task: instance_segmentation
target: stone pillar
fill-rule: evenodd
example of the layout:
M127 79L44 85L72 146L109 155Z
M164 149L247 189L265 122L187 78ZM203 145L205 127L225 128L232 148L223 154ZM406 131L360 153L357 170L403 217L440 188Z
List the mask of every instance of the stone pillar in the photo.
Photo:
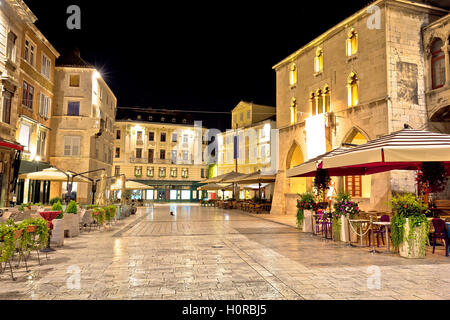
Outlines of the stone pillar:
M30 185L30 181L29 179L25 179L24 185L24 189L23 193L24 191L23 203L28 203L29 201L28 196Z
M446 40L446 43L442 48L445 54L445 70L446 82L445 80L446 85L450 85L450 63L449 46Z
M274 190L273 192L274 196L272 202L271 214L286 214L286 209L285 205L286 205L285 195L288 191L288 178L287 180L285 171L279 171L279 172L276 177L276 181L274 186Z

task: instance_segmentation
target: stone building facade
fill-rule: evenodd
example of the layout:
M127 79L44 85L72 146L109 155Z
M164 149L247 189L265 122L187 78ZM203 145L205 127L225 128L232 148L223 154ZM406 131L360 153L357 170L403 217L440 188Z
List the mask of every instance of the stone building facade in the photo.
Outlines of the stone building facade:
M312 178L286 178L286 170L320 154L338 147L345 143L359 144L402 129L405 123L416 129L428 129L426 57L423 47L422 29L449 13L445 9L413 1L378 0L349 17L283 60L275 66L277 87L277 127L279 131L279 166L272 209L273 213L295 214L297 194L312 189ZM414 174L396 171L364 177L348 177L336 178L338 189L350 192L363 209L389 210L388 203L392 191L415 190Z
M69 170L80 173L104 169L108 177L112 176L114 136L114 124L117 100L114 94L97 69L82 59L78 50L65 52L57 62L55 76L56 83L54 105L51 121L51 132L50 163L62 170ZM91 203L92 199L91 184L83 183L78 183L72 191L77 193L72 195L79 203ZM60 196L66 192L64 184L54 182L51 188L51 197ZM101 170L93 173L85 174L91 179L96 180L100 178Z
M114 128L114 176L125 175L126 179L142 183L150 187L150 190L136 191L132 198L160 202L198 202L202 195L197 190L200 181L206 179L209 171L205 161L206 137L206 129L201 127L201 123L195 124L188 115L169 111L157 111L150 109L132 108L130 109L119 109Z

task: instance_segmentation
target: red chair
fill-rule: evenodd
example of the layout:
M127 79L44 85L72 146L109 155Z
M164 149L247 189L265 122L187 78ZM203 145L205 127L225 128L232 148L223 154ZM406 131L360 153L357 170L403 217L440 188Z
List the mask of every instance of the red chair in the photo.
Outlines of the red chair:
M379 246L379 238L381 235L382 242L384 246L385 244L384 240L385 236L385 232L389 232L385 226L381 226L376 230L374 230L374 234L376 234L377 246L378 248ZM384 215L380 217L380 222L390 222L390 218L388 215ZM371 245L371 241L372 237L371 232L372 234L372 230L369 230L368 237L369 235L369 248Z
M433 235L433 255L435 252L436 239L444 240L445 244L446 256L450 255L449 254L449 249L448 251L449 245L449 235L447 234L447 230L445 221L441 219L435 218L432 220L433 226L435 231Z

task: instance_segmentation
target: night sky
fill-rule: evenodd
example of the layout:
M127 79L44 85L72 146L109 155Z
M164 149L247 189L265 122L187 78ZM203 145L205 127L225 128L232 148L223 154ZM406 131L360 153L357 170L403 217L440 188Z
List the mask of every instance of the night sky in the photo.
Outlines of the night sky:
M204 120L206 126L224 130L230 126L230 115L210 112L229 112L241 100L275 106L275 73L271 67L328 29L371 2L367 0L297 1L293 2L275 1L264 2L260 1L212 1L205 3L163 1L43 0L24 0L38 18L36 25L52 44L61 52L66 48L77 47L81 50L81 56L99 69L118 99L118 107L145 107L204 111L193 115L195 119ZM75 3L81 7L81 30L70 30L66 27L67 7Z

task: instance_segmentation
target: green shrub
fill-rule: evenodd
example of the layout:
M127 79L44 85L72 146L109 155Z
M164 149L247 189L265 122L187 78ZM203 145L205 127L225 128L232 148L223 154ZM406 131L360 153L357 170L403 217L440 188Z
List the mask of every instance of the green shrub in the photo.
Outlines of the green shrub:
M97 207L96 207L94 208L93 209L92 216L93 218L99 225L103 225L105 223L106 217L105 213L105 209Z
M59 211L62 213L55 219L62 219L64 215L63 210L63 209L62 205L60 201L57 201L59 202L53 204L51 210L54 211Z
M77 214L78 210L77 207L77 203L75 201L71 200L68 205L65 212L68 213L73 214Z
M105 212L105 217L107 221L109 221L113 220L116 214L117 208L117 207L113 205L110 205L104 208Z
M49 202L51 206L52 204L52 206L57 203L59 202L62 203L62 199L59 197L54 197L56 198L52 198Z

